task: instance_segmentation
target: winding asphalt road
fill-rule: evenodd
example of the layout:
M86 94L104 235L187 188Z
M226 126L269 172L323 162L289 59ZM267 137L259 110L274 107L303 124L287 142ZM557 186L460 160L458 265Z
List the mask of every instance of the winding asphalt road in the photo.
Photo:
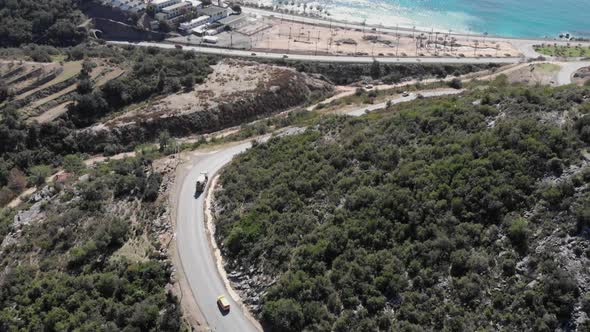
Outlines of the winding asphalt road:
M590 67L590 61L579 61L577 62L566 62L558 63L561 67L557 80L558 85L564 85L571 84L573 76L575 72L582 68Z
M194 197L196 181L201 172L207 172L211 178L236 155L246 150L252 145L248 142L222 149L202 156L194 164L190 165L191 169L184 179L177 204L177 223L176 236L177 248L181 264L195 300L199 307L211 331L221 331L225 332L238 331L248 332L258 331L255 325L245 316L240 307L231 297L226 290L222 277L219 275L210 245L204 218L204 203L206 192L201 194L196 200ZM222 314L216 303L218 296L224 294L231 306L230 312L226 315Z

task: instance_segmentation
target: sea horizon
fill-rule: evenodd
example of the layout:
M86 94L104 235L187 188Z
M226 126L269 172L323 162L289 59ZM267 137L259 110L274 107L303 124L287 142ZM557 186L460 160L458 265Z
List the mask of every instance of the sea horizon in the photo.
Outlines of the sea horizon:
M481 0L477 1L461 0L317 0L281 0L260 0L259 3L265 5L275 5L294 2L296 6L288 5L294 9L301 9L303 4L314 8L318 6L324 7L333 19L354 22L365 22L371 25L381 25L391 27L398 25L405 28L416 28L467 33L473 33L522 38L556 38L561 34L568 33L572 36L580 38L590 38L590 22L587 17L590 6L590 0L561 0L559 4L549 0Z

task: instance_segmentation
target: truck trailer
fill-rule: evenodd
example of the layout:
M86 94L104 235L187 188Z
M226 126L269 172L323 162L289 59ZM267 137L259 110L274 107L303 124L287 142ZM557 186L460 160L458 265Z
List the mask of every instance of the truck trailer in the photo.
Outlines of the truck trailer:
M218 37L208 36L204 36L202 39L204 43L215 44L218 42Z

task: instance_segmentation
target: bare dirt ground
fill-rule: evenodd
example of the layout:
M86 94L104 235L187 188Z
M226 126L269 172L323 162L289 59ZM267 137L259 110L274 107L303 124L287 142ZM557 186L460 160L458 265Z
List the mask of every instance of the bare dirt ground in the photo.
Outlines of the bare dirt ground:
M420 34L404 31L397 33L388 33L372 30L321 27L307 24L297 23L276 18L263 18L261 22L271 27L251 35L253 48L261 50L269 50L314 54L370 55L375 56L463 56L468 57L519 56L520 52L508 42L498 42L483 38L475 38L458 37L443 33L424 33Z
M511 71L505 73L510 83L523 83L533 85L538 84L556 86L558 83L558 75L561 68L560 65L552 63L535 63L518 67Z
M260 64L255 62L231 59L225 59L213 67L214 71L207 78L204 83L196 86L193 91L173 94L152 102L145 106L132 109L117 117L106 122L106 126L117 126L135 122L140 119L152 119L184 115L216 108L222 103L231 103L255 97L261 93L274 89L273 82L277 80L289 80L296 72L292 69L272 65Z

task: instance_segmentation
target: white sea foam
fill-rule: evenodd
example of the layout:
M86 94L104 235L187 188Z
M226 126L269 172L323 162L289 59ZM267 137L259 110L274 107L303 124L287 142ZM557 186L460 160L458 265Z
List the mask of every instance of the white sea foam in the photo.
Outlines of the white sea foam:
M418 10L402 6L398 3L394 2L369 0L325 0L315 1L295 0L283 0L280 7L296 13L304 13L304 4L308 5L305 11L317 14L319 13L314 9L320 6L328 11L330 15L329 17L335 20L359 23L365 23L371 25L381 25L387 27L393 27L398 26L402 28L410 28L415 27L422 30L432 30L446 32L451 29L455 32L468 32L469 23L477 19L465 13L457 12L446 12L442 13L430 10ZM260 0L255 2L261 6L277 6L279 1L267 0Z

